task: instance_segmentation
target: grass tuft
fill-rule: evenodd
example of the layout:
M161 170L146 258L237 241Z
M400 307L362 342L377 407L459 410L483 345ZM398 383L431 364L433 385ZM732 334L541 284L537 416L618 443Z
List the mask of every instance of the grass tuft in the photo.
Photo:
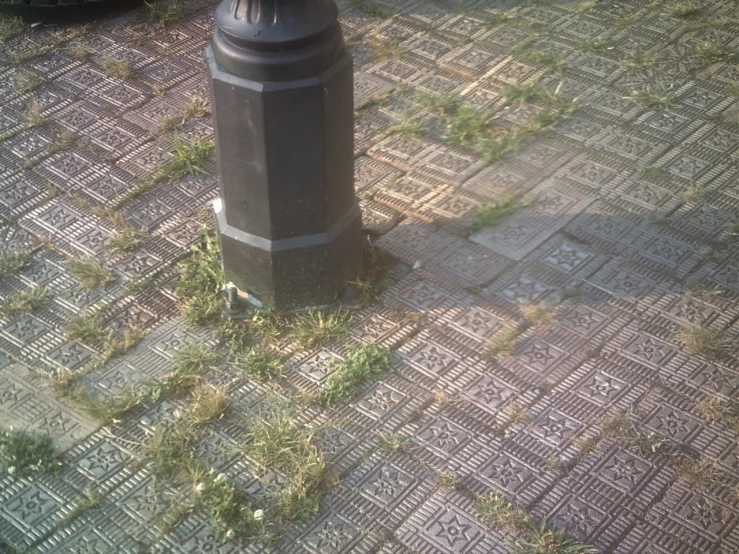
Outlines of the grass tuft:
M719 480L719 473L709 460L699 460L699 461L684 459L676 467L676 478L683 481L694 487L704 489L708 488L714 484Z
M11 429L0 429L0 463L11 477L16 478L24 477L38 471L53 472L60 468L61 463L58 459L50 437L30 434L10 428Z
M682 344L684 350L690 354L704 356L708 358L714 358L725 352L728 347L728 342L719 331L711 329L704 328L699 325L683 322L679 327L675 335L675 339Z
M349 4L353 7L360 13L369 16L384 19L392 17L393 13L381 5L371 0L349 0Z
M373 344L359 346L349 354L336 371L329 375L320 398L321 405L329 406L349 400L356 395L362 383L368 380L374 381L386 373L392 370L392 352Z
M653 166L642 166L637 169L638 174L643 177L657 179L666 179L669 175L669 173L663 169L659 167Z
M97 315L84 314L71 320L64 326L64 333L70 341L83 343L89 346L96 347L102 346L110 337L110 330L103 325Z
M521 201L522 197L521 192L513 191L504 194L500 199L492 203L488 202L483 203L474 213L472 216L471 232L475 232L485 227L497 225L501 220L510 216L520 209L523 205Z
M581 544L565 530L560 530L548 527L546 520L542 520L539 525L530 525L528 532L524 533L522 540L518 541L512 554L584 554L597 553L598 551L590 546Z
M148 10L150 18L158 20L161 26L163 26L168 23L180 20L184 14L183 10L179 3L179 0L154 0L151 2L145 2Z
M189 416L191 421L196 424L202 424L217 419L221 417L228 404L226 391L224 387L205 383L201 383L196 385L191 394L191 404Z
M31 262L31 258L30 254L18 253L0 253L0 277L5 277L17 274L21 272L29 266Z
M666 9L666 13L671 17L687 19L688 18L692 18L700 16L703 12L703 8L694 2L692 1L681 1L679 2L673 3Z
M705 189L701 187L697 186L692 186L686 190L683 194L683 201L686 203L698 203L702 201L705 195Z
M24 94L35 90L41 83L41 81L37 75L29 71L23 71L19 72L16 82L15 87L16 92L20 94Z
M556 306L542 302L537 303L525 304L519 308L526 322L531 325L535 325L552 322L555 318L556 312Z
M520 332L517 328L503 328L494 334L488 341L486 345L488 352L495 357L509 357L513 354Z
M310 348L319 346L334 338L338 337L346 333L350 327L350 317L349 313L341 311L332 311L312 310L306 313L298 315L292 320L291 325L292 337L297 345L303 348Z
M236 537L246 539L263 539L267 537L269 525L265 520L263 510L254 510L248 499L235 489L222 474L214 478L210 476L199 481L195 486L196 502L208 515L217 535L227 538Z
M701 43L696 50L696 55L703 60L710 64L720 63L729 64L735 64L739 63L739 54L735 49L725 46L719 46L709 43Z
M636 428L630 421L630 411L619 413L606 419L602 425L602 432L604 436L611 437L618 442L626 446L631 448L644 455L660 453L665 452L667 444L666 441L655 433L646 433Z
M422 119L406 114L400 122L392 125L385 131L386 135L397 135L407 139L415 139L419 138L425 134L427 129L425 123Z
M277 378L281 376L284 370L283 361L281 357L263 349L257 348L251 348L244 352L239 352L235 353L233 363L241 370L260 381Z
M164 182L173 183L189 175L194 177L200 174L204 173L204 166L211 158L215 144L212 140L204 141L199 137L194 137L190 143L185 142L178 137L174 137L172 148L173 157L158 167L154 177L154 183Z
M403 451L407 447L409 442L407 438L396 432L377 432L380 439L379 448L384 451L392 453L393 452Z
M84 490L82 495L74 500L70 508L70 511L63 517L63 524L68 525L92 509L93 509L100 505L104 497L100 491L91 487L89 487Z
M115 254L130 253L137 249L144 241L147 235L145 231L127 226L127 227L117 232L108 240L107 245L108 252Z
M113 58L102 58L99 62L100 66L108 76L126 80L131 80L135 78L136 74L130 64L122 60Z
M190 325L202 325L213 321L219 317L223 304L221 293L224 283L217 238L211 234L204 228L201 232L201 242L191 248L192 255L178 264L179 278L176 287L176 294L180 301L180 311Z
M648 107L656 109L664 109L673 104L678 95L676 92L672 91L672 86L666 89L662 89L651 86L646 86L638 91L634 91L628 98L638 101L644 104Z
M38 287L36 288L27 290L11 296L0 304L0 312L6 319L14 319L24 314L41 307L48 298L50 293L46 287Z
M739 432L739 404L735 401L729 401L718 398L707 398L700 401L697 405L698 409L706 419L712 422L724 424Z
M480 521L492 529L501 530L507 530L513 532L521 532L526 530L530 525L530 517L524 512L516 508L503 495L497 494L489 494L489 495L478 498L475 504L475 515Z
M72 259L68 261L68 266L72 275L76 278L85 289L92 290L103 287L112 282L117 278L108 270L94 257Z
M622 69L629 70L638 70L655 64L659 59L659 55L655 52L646 52L638 50L628 53L620 63Z
M283 472L288 477L288 482L277 495L276 501L279 513L287 520L304 519L316 513L318 509L318 500L325 477L326 466L321 453L312 442L313 436L294 422L286 412L274 412L265 417L255 418L249 422L247 429L251 442L247 448L248 453L252 456L266 469L275 469Z
M611 44L609 40L598 37L589 38L578 40L578 46L582 51L589 52L593 52L605 50L609 48Z

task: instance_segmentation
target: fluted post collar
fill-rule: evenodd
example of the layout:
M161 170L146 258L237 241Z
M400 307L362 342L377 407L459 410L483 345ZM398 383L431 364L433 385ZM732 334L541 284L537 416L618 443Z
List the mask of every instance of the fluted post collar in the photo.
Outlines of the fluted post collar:
M216 61L231 74L259 81L282 81L299 79L320 73L338 58L344 47L340 29L337 21L338 9L332 0L223 0L216 10L215 18L216 26L213 39L213 50Z

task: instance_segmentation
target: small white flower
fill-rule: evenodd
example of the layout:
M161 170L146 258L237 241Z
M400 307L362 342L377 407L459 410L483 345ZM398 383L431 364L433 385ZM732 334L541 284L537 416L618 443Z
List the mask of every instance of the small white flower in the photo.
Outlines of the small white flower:
M226 475L221 473L215 478L214 482L217 484L219 484L226 481Z
M227 530L226 534L225 534L227 538L229 538L233 537L234 533L235 532L231 529Z
M201 493L204 489L205 491L205 484L201 482L196 485L195 490L197 493Z
M264 515L264 510L260 509L259 509L254 512L253 517L255 521L260 521L263 519Z

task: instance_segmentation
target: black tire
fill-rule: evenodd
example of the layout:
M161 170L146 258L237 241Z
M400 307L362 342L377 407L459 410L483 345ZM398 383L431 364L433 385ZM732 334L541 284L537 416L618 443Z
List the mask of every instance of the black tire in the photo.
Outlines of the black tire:
M124 10L141 3L141 0L0 0L0 13L6 13L12 16L19 16L28 22L47 22L63 20L72 20L96 16L116 10Z

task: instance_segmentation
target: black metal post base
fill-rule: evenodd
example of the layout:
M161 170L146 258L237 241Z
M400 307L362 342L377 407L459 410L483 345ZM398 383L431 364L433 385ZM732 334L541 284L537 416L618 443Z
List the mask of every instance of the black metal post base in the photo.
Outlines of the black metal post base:
M216 11L216 27L212 46L206 50L220 177L220 197L214 204L222 252L225 281L232 286L226 311L237 312L246 305L285 312L336 306L347 293L347 284L357 279L361 273L363 244L361 216L354 190L353 139L353 66L343 40L333 0L246 0L239 2L224 0Z

